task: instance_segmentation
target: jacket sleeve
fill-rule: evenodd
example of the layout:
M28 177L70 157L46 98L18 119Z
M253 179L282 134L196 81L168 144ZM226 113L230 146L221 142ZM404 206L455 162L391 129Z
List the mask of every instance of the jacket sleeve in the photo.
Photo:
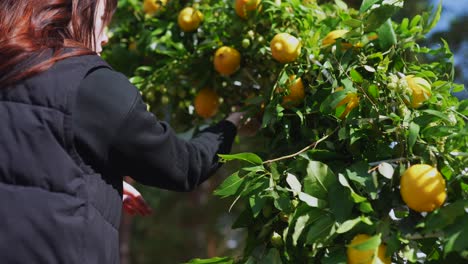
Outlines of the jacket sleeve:
M106 163L121 174L130 176L141 183L177 191L187 191L193 189L207 179L220 165L217 154L229 153L236 133L235 125L225 120L203 130L190 140L184 140L178 137L168 123L158 120L156 116L146 110L146 105L143 101L138 90L125 78L121 75L108 69L98 70L87 77L89 86L97 85L94 90L90 89L88 95L83 97L94 98L94 106L87 104L88 120L82 120L87 118L82 115L81 130L89 128L86 134L88 138L96 138L86 140L90 142L96 142L97 145L105 143L107 151L93 151L105 157ZM99 113L107 113L99 119ZM108 132L93 131L92 130L105 130ZM95 115L91 109L96 108ZM107 124L99 127L99 123ZM93 126L86 125L91 122ZM109 122L105 121L106 115ZM110 83L112 87L108 87Z

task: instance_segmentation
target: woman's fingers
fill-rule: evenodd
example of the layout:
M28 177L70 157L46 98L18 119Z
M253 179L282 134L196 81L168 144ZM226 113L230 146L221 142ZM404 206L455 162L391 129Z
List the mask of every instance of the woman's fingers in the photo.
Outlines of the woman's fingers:
M123 200L124 211L132 215L136 214L137 213L143 216L144 216L148 215L152 213L152 210L148 203L144 200L141 194L132 186L124 181L123 184L123 197L122 202Z

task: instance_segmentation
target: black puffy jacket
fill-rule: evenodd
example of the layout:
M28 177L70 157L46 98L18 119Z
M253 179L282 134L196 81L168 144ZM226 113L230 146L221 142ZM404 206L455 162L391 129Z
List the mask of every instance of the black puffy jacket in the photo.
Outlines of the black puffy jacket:
M122 130L122 139L112 146L104 139L94 138L100 142L99 148L105 155L112 150L116 153L113 164L103 164L109 161L93 162L93 151L85 154L86 146L80 152L76 143L87 143L77 139L76 121L73 117L81 84L88 74L99 68L110 68L99 56L90 55L70 58L58 62L50 69L7 88L0 88L0 263L37 263L98 264L119 263L119 237L118 230L121 214L122 176L134 174L135 178L143 183L173 190L189 190L202 182L218 167L216 154L222 147L224 152L229 151L235 134L235 127L226 121L208 129L191 143L176 139L174 132L163 122L158 121L149 113L145 113L138 93L134 107L139 108L129 112L129 121L140 118L141 122L130 122ZM101 164L106 168L116 168L116 171L100 170ZM139 133L133 139L126 134Z

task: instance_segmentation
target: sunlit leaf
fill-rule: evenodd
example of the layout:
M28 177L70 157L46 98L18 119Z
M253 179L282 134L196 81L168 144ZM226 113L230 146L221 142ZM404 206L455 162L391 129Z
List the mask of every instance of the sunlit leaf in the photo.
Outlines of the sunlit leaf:
M378 165L378 170L381 175L388 179L392 179L394 172L394 168L389 163L383 162Z
M295 221L294 231L292 235L292 241L294 246L296 246L298 242L299 238L302 234L310 218L310 214L306 214L298 217L296 223Z
M359 223L361 222L361 218L359 216L358 218L352 219L345 222L341 224L338 228L336 232L339 233L339 234L348 232L350 230Z
M263 162L261 158L256 154L252 153L240 153L236 154L221 154L219 155L223 161L241 160L249 162L253 164L259 165Z
M372 6L373 5L377 3L382 2L382 0L364 0L363 2L362 0L361 6L359 11L362 12L364 12L371 8Z
M300 182L298 181L297 177L290 173L288 173L286 179L287 182L290 187L296 195L301 192L302 186Z
M312 207L323 207L326 203L326 202L310 195L306 193L302 192L300 192L298 196L300 200L304 202L308 205Z

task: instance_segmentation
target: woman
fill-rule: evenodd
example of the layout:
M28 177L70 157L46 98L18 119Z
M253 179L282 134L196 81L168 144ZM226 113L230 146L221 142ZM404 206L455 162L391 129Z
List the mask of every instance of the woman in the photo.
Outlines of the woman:
M118 0L0 0L0 137L0 208L0 258L2 263L119 263L118 233L122 204L122 178L128 174L141 183L171 190L182 191L191 190L208 178L219 167L217 153L229 153L240 119L240 113L231 114L226 120L206 129L190 141L179 140L167 123L157 120L146 108L137 89L121 74L114 71L98 56L108 39L102 30L110 21Z

